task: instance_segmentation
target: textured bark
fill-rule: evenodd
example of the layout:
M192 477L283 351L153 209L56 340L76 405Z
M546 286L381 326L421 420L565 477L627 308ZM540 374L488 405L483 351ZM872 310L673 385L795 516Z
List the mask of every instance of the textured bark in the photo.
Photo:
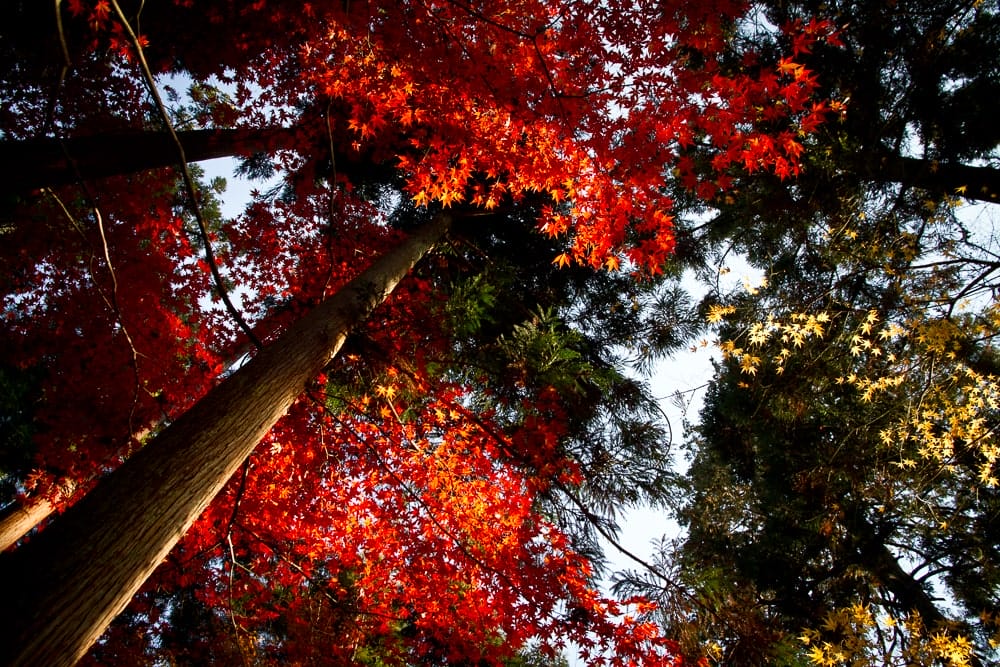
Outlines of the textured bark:
M46 497L33 497L17 503L6 509L3 516L0 520L0 551L4 551L17 542L29 531L52 513L55 506L53 502Z
M214 389L36 537L0 559L0 665L73 666L111 622L277 420L338 352L348 332L368 315L448 229L450 218L441 214L333 296L289 328L248 363Z
M55 505L48 497L31 497L22 502L18 502L5 510L3 515L0 519L0 551L4 551L13 545L54 511Z
M901 607L908 611L915 611L921 618L926 626L930 628L947 623L947 619L925 589L913 577L901 567L897 559L879 537L872 525L862 519L858 519L852 526L860 565L876 576L879 580L892 594Z
M59 499L47 493L42 493L24 499L13 504L5 509L0 517L0 552L5 551L52 514ZM57 485L56 493L64 498L72 495L75 485L72 480L66 479Z

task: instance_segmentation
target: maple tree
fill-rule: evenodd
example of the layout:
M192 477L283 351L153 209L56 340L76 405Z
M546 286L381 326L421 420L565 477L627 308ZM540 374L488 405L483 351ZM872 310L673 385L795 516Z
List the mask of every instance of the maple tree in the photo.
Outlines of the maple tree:
M3 657L67 665L80 658L146 581L129 618L155 632L163 610L152 604L158 590L177 591L166 607L200 606L232 628L234 647L247 661L282 661L291 651L348 662L374 641L385 660L499 660L536 641L551 654L571 639L593 661L676 663L675 645L633 614L649 603L605 599L593 589L593 566L568 528L596 521L587 493L613 506L643 492L606 484L609 457L630 459L655 493L655 471L638 467L653 437L622 439L614 453L582 446L614 423L622 434L635 407L604 403L609 393L632 387L585 333L562 328L576 304L544 283L559 268L626 313L628 277L602 286L604 271L628 267L655 276L674 249L670 199L661 185L674 165L685 182L694 174L677 155L697 138L715 148L714 172L696 174L693 185L706 197L726 188L735 169L795 174L802 148L796 132L817 126L827 113L808 70L786 57L772 68L724 66L716 57L746 5L498 3L172 3L124 6L115 0L72 0L51 15L33 3L17 2L5 31L3 90L2 139L32 177L12 182L10 224L5 225L4 362L19 367L44 396L33 410L33 469L14 472L18 487L44 497L72 479L72 506L3 558ZM497 237L526 215L552 253L520 280L535 284L538 310L513 311L458 343L440 313L449 291L446 251L427 259L428 248L483 240L488 221L499 220ZM223 220L215 197L197 184L177 122L185 129L235 128L222 152L249 150L237 137L264 132L281 139L248 168L276 168L284 177L284 191L260 195L235 220ZM169 135L178 168L128 173L163 161L131 161L120 140ZM155 78L169 73L193 80L194 116L165 105ZM828 23L814 21L796 48L833 37ZM360 324L419 260L430 265L403 282L363 329ZM490 341L506 365L469 364ZM316 613L331 614L333 633L309 633ZM114 656L114 630L94 651ZM353 329L361 340L331 363ZM57 146L64 156L36 155L30 148ZM474 266L484 258L475 252L460 262ZM614 309L602 322L622 324Z

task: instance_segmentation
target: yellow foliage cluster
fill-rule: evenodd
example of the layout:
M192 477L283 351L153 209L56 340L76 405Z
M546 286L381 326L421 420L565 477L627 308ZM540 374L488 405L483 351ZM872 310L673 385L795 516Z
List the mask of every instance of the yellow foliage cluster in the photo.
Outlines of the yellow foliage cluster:
M912 616L900 621L888 616L877 619L868 606L857 604L850 607L834 610L828 613L820 629L805 629L799 639L806 648L811 663L823 667L858 667L927 665L936 664L958 667L969 666L972 653L972 645L969 639L961 634L947 629L928 631L918 617Z
M988 642L991 649L995 649L1000 648L1000 613L994 613L984 612L980 614L980 620L985 627L989 629L991 635Z
M911 441L918 443L918 451L922 458L933 460L948 468L955 466L957 458L973 455L979 482L990 487L997 486L996 464L1000 454L995 425L995 416L1000 405L1000 383L995 376L981 374L962 364L956 364L953 372L941 381L928 387L920 402L911 409L907 418L881 431L881 439L887 444Z
M838 383L851 384L859 390L864 401L872 401L878 396L899 388L906 382L912 383L911 390L893 398L907 402L908 408L904 417L879 432L883 444L905 450L903 443L912 442L921 459L932 461L951 470L959 457L974 459L980 484L997 487L996 466L1000 453L995 424L1000 402L1000 378L977 372L958 359L960 329L950 320L927 320L909 323L907 330L892 322L874 331L877 315L870 313L865 322L851 338L851 353L857 356L863 353L878 357L884 349L873 341L901 341L909 346L908 362L893 364L893 373L869 377L855 373L837 379ZM909 468L916 467L916 460L905 456L897 465ZM895 353L887 353L886 360L897 362Z
M865 314L856 328L846 334L846 348L857 361L852 372L836 378L835 383L855 386L864 402L887 398L906 406L904 417L880 430L881 442L900 451L916 451L921 459L951 469L958 457L974 462L979 483L992 487L1000 484L997 471L1000 448L997 431L997 415L1000 411L1000 378L975 371L959 359L961 329L949 319L928 319L903 323L881 322L878 312L871 310ZM724 359L736 359L743 374L756 376L764 361L761 349L778 341L778 350L770 359L777 374L783 373L789 358L809 341L823 339L831 316L824 312L814 314L795 312L783 318L768 316L765 321L753 323L737 340L725 340L717 343ZM734 307L716 305L709 310L708 321L715 324L736 311ZM911 469L917 465L916 459L904 454L896 464ZM879 358L881 363L873 366L863 362Z
M882 358L898 372L870 377L862 372L855 372L836 378L836 384L848 384L856 387L861 393L862 401L869 402L877 395L899 387L907 380L906 366L898 359L896 353L885 349L885 343L901 338L905 333L904 328L894 322L889 322L877 327L879 316L876 311L870 310L854 332L850 334L849 349L853 358Z
M813 314L801 313L792 313L786 318L781 320L770 315L765 322L753 323L746 334L747 348L738 347L734 340L721 341L718 346L724 358L734 358L740 363L741 371L755 376L763 360L754 353L770 341L779 340L782 348L772 358L777 374L784 373L786 361L792 356L794 348L800 348L811 338L823 338L825 331L824 327L830 318L826 313ZM712 321L710 312L709 321Z

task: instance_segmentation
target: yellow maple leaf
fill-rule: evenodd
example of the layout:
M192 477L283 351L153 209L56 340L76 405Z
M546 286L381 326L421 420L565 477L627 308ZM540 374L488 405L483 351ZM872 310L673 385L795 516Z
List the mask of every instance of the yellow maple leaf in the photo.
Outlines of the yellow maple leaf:
M741 372L756 376L757 368L760 362L760 358L750 355L744 355L740 361Z
M713 304L709 309L707 319L709 323L716 323L721 322L724 317L735 312L736 308L733 306L724 306L717 304Z

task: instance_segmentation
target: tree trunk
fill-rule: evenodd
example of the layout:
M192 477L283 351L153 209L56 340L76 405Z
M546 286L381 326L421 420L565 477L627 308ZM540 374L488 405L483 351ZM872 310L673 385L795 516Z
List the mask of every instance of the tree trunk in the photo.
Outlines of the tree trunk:
M968 199L992 203L1000 203L1000 170L990 167L983 167L954 163L940 163L929 160L904 157L887 153L870 160L859 163L858 168L862 174L878 182L893 182L916 187L940 194L964 197Z
M0 141L0 190L16 193L23 193L37 188L67 185L82 179L87 180L173 166L179 162L179 155L172 137L167 132L131 132L58 139L47 138L19 141ZM281 148L295 147L304 135L302 129L277 127L257 129L192 130L177 132L188 162L272 151ZM356 182L366 178L386 180L396 172L391 167L374 163L363 156L336 155L336 170ZM315 156L328 156L329 144L325 140L311 153Z
M106 134L62 139L47 138L30 140L0 142L0 163L6 166L2 187L12 192L22 192L37 188L67 185L80 179L87 180L176 165L179 161L177 148L171 136L163 131ZM189 162L267 151L290 141L295 134L292 129L275 129L201 130L177 132Z
M948 621L924 588L908 573L901 567L896 557L892 554L869 522L859 518L854 521L851 526L859 559L859 564L877 577L881 584L885 586L904 610L917 612L927 628L931 629Z
M0 519L0 552L7 550L31 530L52 514L55 509L57 498L53 498L50 493L39 493L16 502L4 509ZM55 485L54 493L64 498L71 496L76 485L72 479L63 479Z
M910 573L903 569L895 555L891 552L877 532L874 526L858 514L856 519L850 523L859 560L859 565L878 578L879 582L892 594L902 610L915 612L929 631L939 631L945 628L956 628L967 637L971 637L971 630L968 625L960 621L954 621L945 616L929 593ZM970 658L969 664L973 667L982 667L982 661L974 653Z
M55 505L49 498L43 495L39 497L34 496L26 499L22 502L17 502L5 509L3 515L0 519L0 551L4 551L13 545L54 511Z
M0 141L0 165L4 165L0 187L5 191L19 193L38 188L66 185L81 179L87 180L171 166L178 162L178 154L170 134L163 132L133 132L58 139L49 138L18 141ZM856 170L868 178L881 183L894 182L918 187L942 194L961 195L969 199L1000 204L1000 169L953 163L942 163L884 153L875 156L864 155L855 160ZM299 129L277 127L257 129L215 129L182 131L177 133L189 162L271 151L280 148L293 146ZM385 180L392 172L391 168L367 160L337 155L337 171L356 181L368 176ZM329 152L325 142L320 151Z
M51 516L58 506L65 506L67 501L77 492L81 482L66 476L50 483L47 490L37 491L32 495L15 501L0 512L0 552L5 551ZM137 442L143 442L153 429L145 428L131 437ZM90 478L87 483L94 481Z
M71 666L81 658L279 418L339 351L348 332L386 298L411 267L441 239L450 224L449 216L439 215L325 302L290 327L248 363L215 388L48 527L16 551L0 555L0 600L0 663L7 665Z

